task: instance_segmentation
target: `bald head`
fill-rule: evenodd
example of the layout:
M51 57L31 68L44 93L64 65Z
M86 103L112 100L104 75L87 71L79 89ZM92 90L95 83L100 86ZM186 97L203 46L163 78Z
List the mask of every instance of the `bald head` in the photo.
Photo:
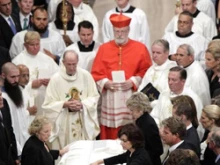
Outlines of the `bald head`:
M18 70L17 66L14 64L10 62L5 63L2 67L2 74L3 74L7 75L10 71L14 70Z
M71 76L75 75L78 62L78 55L75 51L71 50L67 51L66 51L63 56L63 63L66 69L66 73L70 76Z
M29 70L27 66L22 64L20 64L18 65L17 66L20 72L19 82L18 80L19 85L22 85L20 86L25 87L29 81Z

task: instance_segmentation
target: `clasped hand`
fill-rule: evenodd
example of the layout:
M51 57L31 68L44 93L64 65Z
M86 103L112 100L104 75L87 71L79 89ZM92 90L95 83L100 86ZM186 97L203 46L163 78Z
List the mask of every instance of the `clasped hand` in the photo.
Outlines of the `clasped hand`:
M106 90L107 89L112 91L112 92L121 90L122 91L130 90L133 86L133 82L130 80L126 80L125 82L121 83L116 83L110 80L106 82L104 86Z

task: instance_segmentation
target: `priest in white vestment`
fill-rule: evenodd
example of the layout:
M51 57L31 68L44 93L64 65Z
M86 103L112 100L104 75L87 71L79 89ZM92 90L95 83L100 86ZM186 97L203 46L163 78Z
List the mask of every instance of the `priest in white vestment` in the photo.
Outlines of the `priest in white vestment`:
M198 62L194 60L194 52L193 48L189 45L187 44L183 44L178 47L176 55L176 61L178 65L184 68L187 72L187 78L185 83L185 87L186 86L192 89L200 98L203 104L203 106L209 105L211 103L211 99L209 87L209 82L206 74L204 70Z
M175 57L175 54L179 45L183 44L187 44L192 46L195 52L194 55L195 60L199 61L203 68L205 68L205 51L208 45L208 40L203 36L201 34L192 32L193 21L193 17L192 16L188 11L183 11L185 12L180 13L178 17L178 30L175 32L167 32L163 37L163 39L165 39L169 42L170 46L170 55L174 55Z
M50 141L52 145L52 148L62 148L68 144L75 141L80 140L95 140L96 137L100 132L97 113L97 107L99 96L95 83L90 73L87 71L78 67L77 66L78 60L78 56L76 52L70 50L65 52L63 56L63 60L61 64L60 71L53 76L50 81L47 88L45 100L43 106L45 110L46 117L52 120L53 127L54 127Z
M79 41L72 44L65 49L68 50L73 50L77 52L79 60L78 62L78 66L90 72L92 67L93 62L97 52L100 45L100 43L93 40L94 31L93 29L93 25L88 21L83 21L79 23L78 27L78 34L80 39Z
M160 39L153 42L151 49L152 53L152 55L153 65L148 69L143 78L141 84L138 89L138 91L140 91L149 83L151 83L160 93L164 91L169 89L168 84L168 75L169 69L177 65L175 61L171 61L168 59L169 53L169 44L166 40Z
M130 27L129 38L143 43L150 51L150 34L149 27L146 14L141 9L134 7L130 5L129 0L124 0L122 1L116 0L117 6L116 8L112 9L105 14L103 21L102 29L103 41L106 42L107 42L114 39L114 36L113 27L110 21L110 16L113 14L117 14L121 12L123 12L123 16L124 15L131 18Z
M2 70L2 76L4 80L4 86L2 94L3 98L7 100L10 110L11 117L12 121L12 126L15 134L18 153L18 156L21 155L22 150L25 143L29 136L28 130L30 122L30 114L28 110L27 102L27 98L21 87L18 85L18 81L20 74L20 72L16 65L12 63L8 62L3 65Z
M40 7L39 9L35 10L35 11L32 16L31 20L32 24L32 28L22 31L18 33L13 37L9 52L12 59L14 58L25 49L24 45L24 38L25 34L29 31L36 31L40 33L41 39L40 37L41 51L43 52L54 59L54 60L59 61L59 57L62 55L65 50L66 46L61 35L57 32L51 29L48 29L48 15L46 10L44 8L42 11ZM44 23L39 24L39 19Z
M94 40L98 40L99 30L99 26L97 18L94 13L90 6L82 2L84 1L80 0L70 0L68 1L72 4L75 16L74 17L74 22L76 27L76 31L78 31L77 27L79 23L80 22L84 20L90 21L93 24L94 28ZM54 21L56 17L56 13L57 7L60 2L62 2L62 0L53 0L49 2L48 9L49 19L50 21Z
M44 113L42 107L43 102L44 100L46 88L51 76L58 71L58 66L53 59L48 56L40 51L40 35L36 32L28 31L25 36L25 41L24 45L26 49L24 50L11 61L16 65L21 64L25 65L29 68L30 72L30 81L28 86L32 87L31 88L29 95L34 98L33 102L35 102L31 104L38 106L37 107L38 110L37 115L43 115Z
M168 77L169 90L165 91L163 91L160 95L158 100L152 110L151 115L159 126L163 120L171 116L172 116L172 112L173 106L172 108L171 98L175 97L179 95L186 95L190 96L193 100L195 104L197 112L197 116L199 120L200 119L201 113L203 106L203 105L200 98L199 97L194 91L189 88L185 87L185 82L187 79L187 74L186 70L180 67L177 66L170 69Z
M217 35L217 31L216 26L212 19L204 13L200 11L196 8L196 0L181 0L181 6L183 11L186 11L190 12L193 16L193 21L192 32L201 34L202 35L207 39L210 41L211 41L213 37ZM165 32L175 32L177 31L177 27L178 19L179 15L175 15L168 24L166 28L165 27Z

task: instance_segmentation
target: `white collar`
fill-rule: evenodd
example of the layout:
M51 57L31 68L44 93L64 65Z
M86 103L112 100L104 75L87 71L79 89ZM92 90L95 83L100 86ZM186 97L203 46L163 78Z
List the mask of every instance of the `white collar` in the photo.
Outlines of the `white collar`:
M117 7L118 11L121 11L126 12L130 7L131 6L129 2L125 8L123 8Z
M173 151L180 145L185 141L183 140L174 145L169 148L169 152L171 153Z
M29 21L29 19L32 14L30 12L29 14L25 16L20 12L19 13L20 20L24 20L24 18L27 18Z
M188 130L192 127L192 123L186 127L186 130Z

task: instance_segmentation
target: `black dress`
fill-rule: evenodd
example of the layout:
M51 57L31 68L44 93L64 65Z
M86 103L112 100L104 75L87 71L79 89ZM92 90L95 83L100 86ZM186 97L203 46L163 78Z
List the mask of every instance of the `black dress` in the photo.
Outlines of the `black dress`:
M131 156L130 157L130 153L128 150L127 152L110 158L104 159L104 164L107 165L120 164L127 163L127 165L152 165L150 158L147 152L144 148L139 148L137 149L133 152Z
M211 80L214 73L212 70L206 70L206 73L209 81L210 89L210 94L212 99L213 97L214 92L218 89L220 89L220 84L218 80L219 80L218 76L217 76L212 80Z
M50 152L48 152L44 145L45 144L34 135L32 135L27 141L24 146L21 157L21 165L54 165L54 160L58 158L59 154L59 151L57 150L50 150Z
M163 148L160 136L159 135L159 131L155 121L154 120L148 113L144 113L141 117L136 120L136 124L142 131L144 135L145 141L145 148L149 154L150 157L153 165L161 165L160 155L163 154Z

